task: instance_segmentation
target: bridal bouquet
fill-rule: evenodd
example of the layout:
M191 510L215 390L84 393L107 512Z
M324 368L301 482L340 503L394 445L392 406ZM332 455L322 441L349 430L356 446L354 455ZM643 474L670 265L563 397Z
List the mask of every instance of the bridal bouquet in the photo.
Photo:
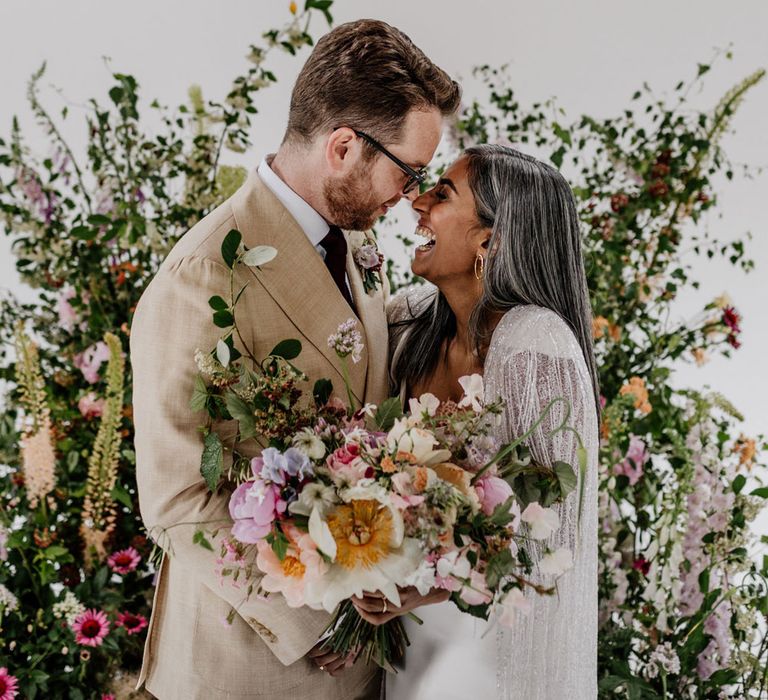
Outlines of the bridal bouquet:
M429 393L411 401L405 413L396 397L378 406L356 406L347 381L347 403L336 397L328 379L315 383L312 400L305 400L299 386L305 375L290 362L301 353L298 340L284 341L250 370L234 349L230 332L210 354L196 353L199 375L191 406L208 410L210 419L236 419L239 430L228 480L237 484L228 503L233 523L220 556L221 573L260 595L282 595L290 607L308 606L334 613L326 644L335 651L361 653L385 667L403 652L408 639L398 618L377 628L361 619L349 599L371 591L381 593L391 605L400 606L400 589L413 586L423 595L435 588L452 591L451 599L462 611L487 619L496 613L503 624L529 605L526 588L545 595L555 590L529 581L533 566L526 549L529 538L544 540L558 525L558 516L549 506L566 497L576 484L575 466L557 462L552 468L536 464L523 443L536 427L508 444L498 444L492 436L494 424L504 414L501 401L484 405L482 379L478 374L460 378L464 396L459 402L441 402ZM201 472L213 491L220 484L222 444L216 433L206 427ZM358 360L363 342L352 318L327 339L343 362ZM556 575L571 566L569 550L547 552L538 564L540 571ZM237 444L258 436L270 441L257 458L239 456ZM240 249L229 265L270 258L267 253ZM235 330L234 303L226 308ZM195 536L205 547L206 537L200 530Z

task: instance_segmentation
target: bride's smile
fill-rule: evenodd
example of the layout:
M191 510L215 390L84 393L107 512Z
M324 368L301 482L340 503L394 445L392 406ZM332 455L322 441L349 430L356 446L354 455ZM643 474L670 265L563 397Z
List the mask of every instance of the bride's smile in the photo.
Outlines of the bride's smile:
M478 255L485 255L484 244L489 237L490 231L479 224L474 201L468 181L468 166L465 158L458 158L445 172L432 189L427 191L415 199L412 206L419 216L415 233L427 240L416 248L412 268L413 273L435 284L460 281L464 284L475 278L475 261Z

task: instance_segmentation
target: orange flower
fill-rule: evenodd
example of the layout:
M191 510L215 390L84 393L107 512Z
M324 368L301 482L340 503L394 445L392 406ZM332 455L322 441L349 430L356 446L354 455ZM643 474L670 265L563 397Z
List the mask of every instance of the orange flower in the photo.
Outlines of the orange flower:
M293 1L292 1L289 6L289 10L294 16L297 12L297 3Z
M739 454L739 462L740 466L746 466L750 471L755 461L756 453L757 453L756 442L754 439L748 438L742 434L734 445L734 452Z
M619 342L621 338L621 330L619 326L611 323L608 329L609 335L614 342Z
M592 319L592 331L594 339L598 339L602 338L605 334L606 329L608 329L610 325L609 321L603 316L599 316Z
M426 467L417 467L412 480L412 486L415 493L418 494L422 492L426 488L428 479L428 473Z
M707 354L703 348L695 348L691 351L697 366L703 366L708 360Z
M649 401L648 392L646 388L644 379L636 376L632 376L629 381L622 386L619 392L621 396L630 395L634 397L634 407L646 415L652 411L652 407Z
M399 461L405 461L414 464L418 464L419 460L415 455L409 452L405 451L398 451L395 458Z
M395 462L389 456L385 456L381 463L381 468L384 473L392 473L397 472L398 468Z

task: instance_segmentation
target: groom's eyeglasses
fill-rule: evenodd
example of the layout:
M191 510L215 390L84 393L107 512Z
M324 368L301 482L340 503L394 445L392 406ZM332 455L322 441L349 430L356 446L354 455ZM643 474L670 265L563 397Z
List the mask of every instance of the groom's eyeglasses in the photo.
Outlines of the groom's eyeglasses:
M403 162L377 141L367 134L353 128L354 133L359 137L363 139L397 165L399 169L405 173L408 177L402 189L402 194L408 194L417 186L422 184L426 179L426 166L416 170Z

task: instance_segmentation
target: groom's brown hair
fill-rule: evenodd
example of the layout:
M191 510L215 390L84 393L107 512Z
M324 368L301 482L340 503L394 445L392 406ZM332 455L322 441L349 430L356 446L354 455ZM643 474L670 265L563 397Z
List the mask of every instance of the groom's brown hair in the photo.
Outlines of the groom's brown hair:
M363 19L338 26L320 39L299 75L292 93L285 143L307 144L318 134L340 126L348 126L364 132L384 143L398 142L406 116L412 109L436 108L445 116L453 114L459 107L461 91L459 85L434 63L401 31L382 21Z

